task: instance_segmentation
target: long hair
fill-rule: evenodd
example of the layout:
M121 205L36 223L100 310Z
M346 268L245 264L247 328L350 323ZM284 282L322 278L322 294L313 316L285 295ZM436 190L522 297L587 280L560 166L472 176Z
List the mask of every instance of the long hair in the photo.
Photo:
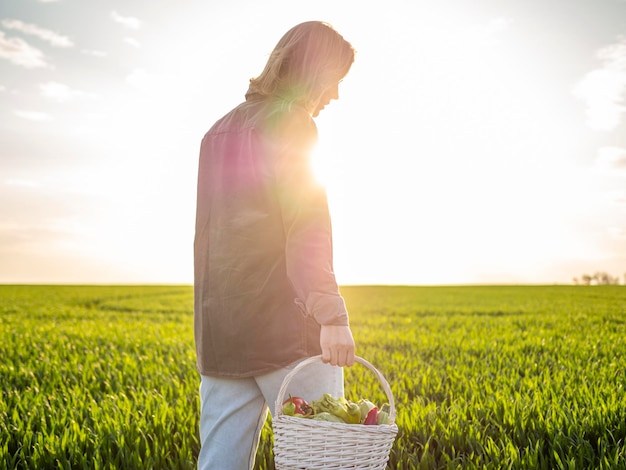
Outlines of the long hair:
M250 87L246 96L255 93L265 96L279 96L293 102L299 102L307 106L315 104L325 89L342 79L348 72L354 60L355 52L351 44L347 41L327 23L318 21L309 21L297 25L288 31L279 41L270 55L263 71L258 77L250 79Z

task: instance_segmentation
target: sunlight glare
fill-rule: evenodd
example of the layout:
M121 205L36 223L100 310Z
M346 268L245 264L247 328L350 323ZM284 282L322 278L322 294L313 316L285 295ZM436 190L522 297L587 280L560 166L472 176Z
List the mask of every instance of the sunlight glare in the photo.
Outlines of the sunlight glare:
M330 190L334 185L338 183L340 176L340 166L335 163L337 163L332 151L330 150L329 146L320 141L315 147L312 153L311 160L311 165L314 176L318 183Z

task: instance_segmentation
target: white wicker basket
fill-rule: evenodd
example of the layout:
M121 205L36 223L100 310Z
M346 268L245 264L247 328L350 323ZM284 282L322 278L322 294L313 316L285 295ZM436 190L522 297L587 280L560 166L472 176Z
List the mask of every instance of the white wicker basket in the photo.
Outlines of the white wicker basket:
M278 393L272 425L274 437L274 457L276 469L282 470L347 469L385 469L398 429L395 423L395 410L394 399L388 383L381 373L367 361L357 356L355 360L372 371L381 383L390 405L389 425L372 425L348 424L314 420L284 415L281 410L287 388L294 375L308 365L321 360L321 355L303 360L286 376Z

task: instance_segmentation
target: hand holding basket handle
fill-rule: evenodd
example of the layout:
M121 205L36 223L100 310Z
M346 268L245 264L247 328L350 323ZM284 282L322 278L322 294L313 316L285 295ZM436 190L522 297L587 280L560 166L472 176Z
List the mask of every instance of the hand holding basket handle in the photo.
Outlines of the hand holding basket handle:
M341 367L354 365L355 357L355 343L349 326L322 325L320 335L320 344L322 351L322 362Z

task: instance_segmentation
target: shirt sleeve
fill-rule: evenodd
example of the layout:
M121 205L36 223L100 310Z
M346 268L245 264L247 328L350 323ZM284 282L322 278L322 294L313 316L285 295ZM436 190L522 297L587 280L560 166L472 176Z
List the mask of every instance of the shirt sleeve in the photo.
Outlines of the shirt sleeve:
M317 130L312 119L307 114L292 116L283 128L280 148L276 171L276 181L286 243L286 254L287 274L297 295L296 302L306 315L312 315L320 325L349 325L348 315L344 300L340 293L333 270L332 231L328 204L325 189L314 178L310 163L311 152L317 140Z

